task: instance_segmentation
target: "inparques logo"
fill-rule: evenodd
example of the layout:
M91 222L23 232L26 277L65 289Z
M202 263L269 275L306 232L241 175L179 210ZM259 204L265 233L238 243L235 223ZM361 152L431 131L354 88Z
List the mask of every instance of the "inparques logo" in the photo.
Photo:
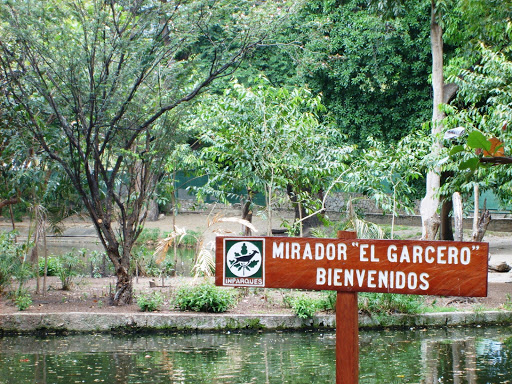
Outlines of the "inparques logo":
M224 259L224 284L231 285L263 286L264 282L264 239L236 240L232 240L226 239L224 248L225 252Z

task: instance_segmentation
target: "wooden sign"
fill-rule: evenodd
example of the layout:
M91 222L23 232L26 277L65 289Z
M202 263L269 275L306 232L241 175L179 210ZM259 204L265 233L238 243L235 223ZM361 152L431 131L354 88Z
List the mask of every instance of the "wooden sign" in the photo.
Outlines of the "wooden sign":
M334 290L342 292L378 292L427 295L482 297L487 296L488 244L479 242L453 242L445 241L334 239L277 237L227 237L223 236L216 239L216 284L221 286L283 288L322 290Z

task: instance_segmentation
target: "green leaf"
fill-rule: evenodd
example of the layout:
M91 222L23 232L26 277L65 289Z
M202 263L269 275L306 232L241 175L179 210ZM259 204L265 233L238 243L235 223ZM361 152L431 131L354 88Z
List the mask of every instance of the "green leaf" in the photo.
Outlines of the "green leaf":
M475 157L474 157L460 163L459 168L461 170L469 169L473 172L475 172L479 164L479 158Z
M481 148L487 151L489 151L491 147L491 144L489 140L479 131L476 130L469 133L467 143L469 147L474 149Z
M462 152L464 149L465 148L461 145L457 145L453 147L452 147L449 153L449 156L453 156L458 153Z

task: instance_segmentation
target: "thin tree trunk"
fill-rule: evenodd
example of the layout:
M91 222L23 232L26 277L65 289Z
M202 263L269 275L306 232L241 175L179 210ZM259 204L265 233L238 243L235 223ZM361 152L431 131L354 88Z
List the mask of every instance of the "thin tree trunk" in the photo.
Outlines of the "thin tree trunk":
M47 277L48 259L47 240L47 238L46 231L44 231L43 239L44 255L44 268L43 281L43 285L42 292L43 296L46 296L47 284Z
M252 223L253 213L252 207L253 203L254 192L248 187L247 190L247 199L242 208L242 219ZM252 232L250 228L242 224L242 228L244 236L251 236Z
M454 240L454 236L452 228L452 218L450 214L453 209L453 200L448 198L443 200L441 206L440 223L439 236L439 240Z
M486 205L486 199L484 199L484 201L482 213L479 219L478 220L476 230L474 229L472 236L472 241L478 241L476 242L482 241L488 226L491 220L491 215L489 211L487 210Z
M455 226L455 230L454 241L463 241L463 212L462 199L460 193L454 192L452 199L453 203L453 207Z
M475 183L474 188L474 206L473 227L473 234L477 233L478 232L479 214L479 188L478 184Z
M442 28L438 21L441 17L441 13L436 13L435 2L432 0L431 5L431 38L432 60L432 76L433 98L432 136L435 140L431 150L434 155L439 154L441 147L441 143L437 138L442 129L442 121L444 115L439 108L443 101L444 97L443 58L443 33ZM427 177L426 190L426 194L421 203L420 210L422 221L422 239L427 240L433 240L437 233L440 223L439 215L437 213L439 205L439 199L437 195L437 191L440 186L440 176L439 169L436 168L428 172Z

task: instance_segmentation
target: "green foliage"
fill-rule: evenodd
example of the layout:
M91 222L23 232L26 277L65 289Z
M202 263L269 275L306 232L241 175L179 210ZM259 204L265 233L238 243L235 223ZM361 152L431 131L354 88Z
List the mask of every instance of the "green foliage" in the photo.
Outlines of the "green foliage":
M199 312L213 312L217 313L227 311L230 307L234 305L235 300L232 291L215 286L210 283L202 283L202 284L195 286L182 287L177 290L174 300L174 305L181 310L189 310Z
M386 315L396 313L413 314L421 312L423 305L423 299L421 296L383 293L369 293L363 292L358 294L358 306L360 310L370 315Z
M0 293L2 293L10 284L13 278L19 279L25 276L23 262L24 255L26 251L26 245L22 244L16 243L15 238L17 234L14 232L0 232Z
M140 234L137 239L137 244L155 243L159 240L160 236L160 229L158 228L144 228Z
M143 225L147 205L155 195L156 183L175 144L185 142L189 138L178 131L180 114L192 100L218 78L231 75L248 53L266 40L279 20L287 16L290 4L286 2L235 1L191 1L183 2L148 0L132 2L113 2L101 0L0 1L0 48L1 84L6 84L0 95L7 105L16 111L24 129L13 129L12 134L20 141L37 142L36 153L44 152L49 160L65 174L85 206L112 261L126 267L130 265L131 249ZM131 299L131 286L124 286L121 301ZM127 281L123 275L124 268L117 268L120 284ZM122 226L118 232L115 222Z
M454 176L450 178L448 188L458 190L467 195L472 194L474 183L478 183L481 191L491 190L499 197L503 204L512 206L512 168L508 166L488 164L482 162L482 158L486 156L484 151L491 151L491 137L498 140L504 144L499 146L504 152L505 157L511 157L512 131L509 127L509 123L512 119L512 91L509 86L512 81L512 63L509 58L510 54L508 50L497 52L488 47L481 45L478 50L480 62L469 69L461 69L457 76L453 76L450 80L456 82L460 87L457 98L450 106L444 106L447 116L444 122L445 128L463 127L468 135L455 140L441 162L445 170L454 171Z
M113 274L113 267L111 263L107 263L107 256L106 252L100 251L91 251L88 260L90 264L91 271L91 276L96 278L101 277L105 277Z
M505 303L503 303L503 309L510 311L512 311L512 298L510 294L507 294L506 297Z
M136 296L136 301L141 311L153 312L159 310L163 303L164 299L161 293L157 291L151 293L145 294L141 294Z
M21 311L22 311L28 308L29 308L32 303L32 299L30 295L26 290L21 289L16 291L13 295L13 302L20 312Z
M78 267L83 266L85 258L86 252L85 248L77 250L74 248L70 251L62 254L58 256L60 267L57 271L57 275L61 282L62 290L70 290L73 283L74 278L79 275Z
M201 237L201 233L197 231L190 230L186 230L186 235L181 238L179 244L179 246L187 247L188 248L192 248L196 247L199 242Z
M305 295L299 296L286 296L284 299L285 304L289 306L299 318L303 319L312 318L318 310L324 309L324 304L323 300L312 297Z
M444 35L444 39L447 44L458 46L456 57L459 62L462 60L466 63L475 63L478 59L479 44L483 43L488 46L491 46L498 50L508 49L512 39L512 32L509 15L512 13L512 1L508 0L461 0L459 1L452 1L449 12L445 12L445 16L447 20Z
M134 247L132 254L132 273L135 273L139 276L148 276L152 277L159 276L162 271L160 267L156 262L155 258L153 255L153 250L148 247L144 245Z
M367 0L351 0L337 3L315 0L306 3L302 12L293 20L296 34L289 38L300 42L294 54L301 77L314 91L323 93L325 105L332 113L338 128L350 141L365 147L367 137L371 136L386 143L395 141L419 128L424 122L430 119L431 111L430 86L429 81L430 71L429 2L403 1L401 9L407 12L396 12L392 19L369 7Z
M322 302L322 307L326 310L330 310L334 311L336 307L337 293L337 291L324 291L324 296Z
M47 276L59 276L60 272L63 267L61 261L59 257L53 255L49 255L47 259ZM45 262L44 258L40 258L38 268L39 266L39 275L42 276L44 275Z
M222 95L212 96L203 101L189 124L202 130L200 140L202 145L201 156L204 165L202 169L209 177L207 185L197 190L198 196L212 195L224 201L229 197L243 196L250 202L254 193L261 192L265 195L267 208L271 210L276 191L288 194L293 203L308 208L315 206L316 194L326 187L340 169L344 167L353 148L343 145L343 139L331 126L322 124L319 116L326 111L319 95L313 95L307 88L279 88L271 86L266 78L259 78L250 88L235 82Z

